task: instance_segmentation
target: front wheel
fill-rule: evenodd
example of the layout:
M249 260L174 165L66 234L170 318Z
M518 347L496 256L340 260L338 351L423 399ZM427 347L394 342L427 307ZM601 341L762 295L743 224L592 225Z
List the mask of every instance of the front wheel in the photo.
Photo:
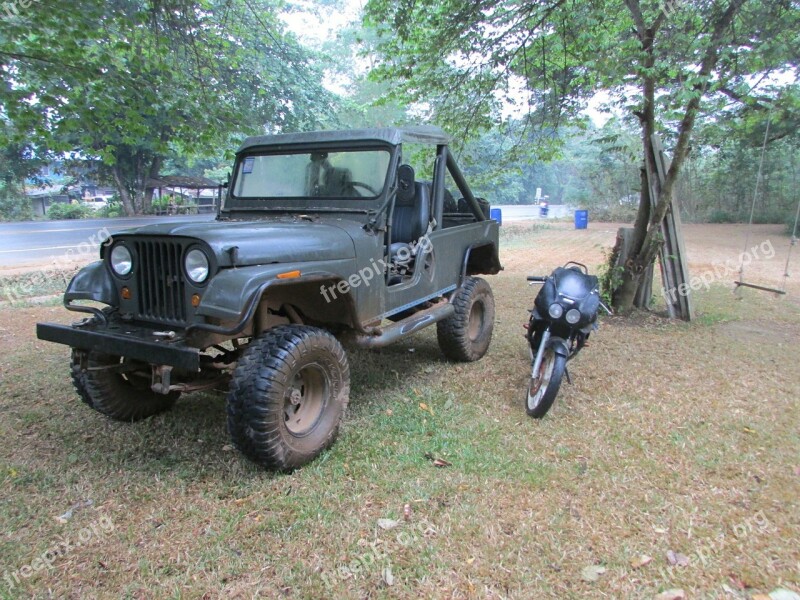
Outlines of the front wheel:
M349 399L349 365L342 345L329 333L316 327L289 325L274 328L263 333L252 342L239 360L233 376L227 400L228 428L233 441L240 451L253 461L268 468L282 471L294 469L309 463L334 442Z
M146 371L149 366L142 364L136 369L123 367L130 366L126 360L120 357L91 352L88 356L88 369L83 371L74 353L70 367L73 385L84 403L114 420L128 422L138 421L168 410L172 407L180 395L176 390L165 395L153 392L150 388L150 378Z
M566 366L566 357L555 353L552 348L547 348L544 352L538 375L532 372L529 381L526 396L526 410L529 416L539 419L544 417L551 407L557 395Z

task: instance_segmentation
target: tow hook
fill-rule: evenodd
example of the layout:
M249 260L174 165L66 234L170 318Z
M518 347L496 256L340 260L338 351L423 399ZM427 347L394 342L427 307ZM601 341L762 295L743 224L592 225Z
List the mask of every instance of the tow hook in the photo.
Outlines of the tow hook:
M72 363L78 365L81 372L87 371L88 367L88 352L74 348L72 350Z
M153 365L152 370L152 377L151 390L156 393L166 395L170 393L171 385L171 374L172 368L171 366L163 365L159 366Z

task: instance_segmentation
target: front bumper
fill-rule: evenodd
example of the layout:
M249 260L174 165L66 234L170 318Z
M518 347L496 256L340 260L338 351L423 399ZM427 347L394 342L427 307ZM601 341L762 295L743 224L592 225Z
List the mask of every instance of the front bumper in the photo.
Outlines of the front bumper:
M198 348L187 347L182 339L159 339L154 330L132 325L115 323L101 324L93 320L84 325L79 326L68 326L51 323L37 323L37 337L42 340L63 344L77 349L130 358L154 365L166 365L196 373L200 368L200 356Z

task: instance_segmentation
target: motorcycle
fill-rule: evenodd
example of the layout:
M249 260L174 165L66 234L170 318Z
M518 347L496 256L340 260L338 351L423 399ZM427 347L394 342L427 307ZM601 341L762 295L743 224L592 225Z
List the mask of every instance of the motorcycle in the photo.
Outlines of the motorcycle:
M528 415L534 418L543 418L554 402L564 376L571 383L567 365L585 345L592 331L596 330L598 310L602 308L612 315L610 309L603 304L600 297L598 277L590 275L586 266L576 262L568 262L562 267L558 267L548 276L528 276L527 280L532 284L539 283L543 284L535 299L529 322L525 325L531 360L531 374L526 395L526 408Z

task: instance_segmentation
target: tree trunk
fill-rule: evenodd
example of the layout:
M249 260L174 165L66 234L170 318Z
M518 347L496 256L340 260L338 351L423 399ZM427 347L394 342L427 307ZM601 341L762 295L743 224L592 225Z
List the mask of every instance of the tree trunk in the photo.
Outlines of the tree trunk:
M115 165L112 169L112 173L116 188L122 202L123 208L127 216L134 216L136 213L134 202L128 189L124 182L119 166Z
M689 151L689 142L702 99L706 93L719 57L719 48L721 41L730 28L734 18L746 0L730 0L728 7L713 24L713 32L699 68L692 98L688 101L679 128L677 141L668 173L651 209L650 192L644 176L634 236L637 248L631 254L633 258L626 262L622 277L622 282L613 295L615 310L624 313L632 309L642 274L654 261L663 242L660 238L660 226L671 204L672 194L675 184ZM655 132L655 95L656 81L652 75L642 75L643 101L642 111L636 113L641 123L644 160L650 173L657 173L651 138ZM667 16L663 10L650 27L645 23L639 0L625 0L636 27L636 34L641 44L643 73L652 73L655 65L654 39ZM644 218L645 211L649 212L649 219Z
M158 178L160 174L160 170L163 160L161 156L155 156L152 160L143 183L143 187L142 192L143 196L142 205L144 213L149 213L152 208L152 201L154 192L154 188L149 188L148 185L149 180Z

